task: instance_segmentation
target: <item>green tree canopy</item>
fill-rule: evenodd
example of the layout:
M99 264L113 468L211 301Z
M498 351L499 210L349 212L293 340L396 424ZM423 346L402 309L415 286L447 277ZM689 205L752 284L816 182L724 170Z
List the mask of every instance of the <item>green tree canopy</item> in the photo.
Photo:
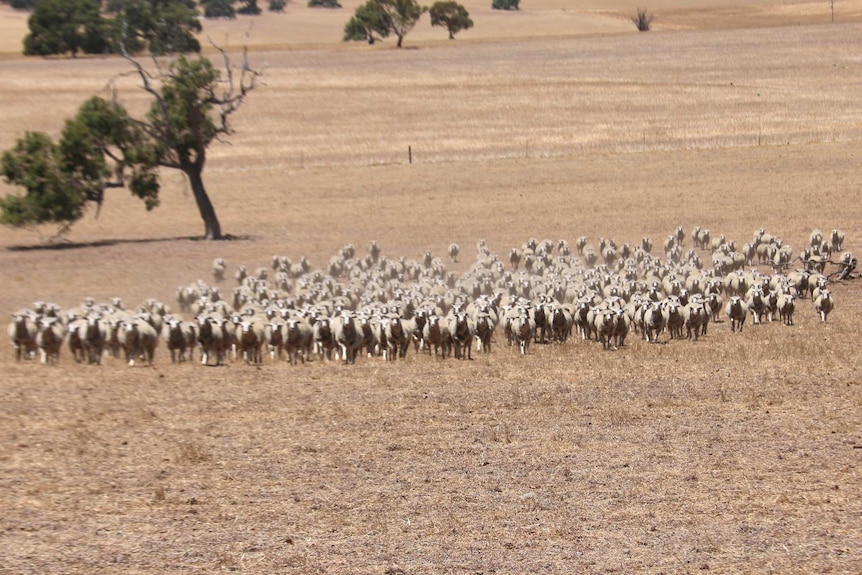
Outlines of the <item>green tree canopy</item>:
M446 28L449 33L449 39L454 39L454 35L459 31L468 29L473 27L473 22L464 6L452 0L439 0L431 6L429 12L432 26L441 26Z
M30 32L24 39L24 55L43 55L116 52L139 53L145 50L158 54L177 52L200 52L200 43L194 36L202 30L194 0L108 0L104 5L104 16L101 0L37 0L33 11L28 22Z
M519 10L519 0L492 0L492 8L500 10Z
M374 44L376 40L388 37L391 29L391 18L382 8L378 0L370 0L359 6L352 17L345 26L343 41L366 41L370 44Z
M109 43L106 32L108 23L100 16L100 2L96 0L38 0L28 21L30 33L24 38L24 55L35 55L70 54L75 57L78 53L102 53L107 50Z
M359 6L354 15L345 27L344 41L365 40L373 44L375 40L374 33L385 39L391 32L397 36L397 47L401 48L405 37L413 28L427 8L420 5L417 0L369 0L364 4Z
M236 16L236 11L233 5L233 0L202 0L202 4L204 7L204 17L208 19L215 19L219 18L234 19Z
M119 9L112 21L112 39L115 51L136 54L146 50L157 55L173 53L200 52L201 46L194 34L202 32L202 27L194 0L113 0Z
M176 58L165 68L152 72L127 55L144 89L152 98L152 105L144 118L134 118L118 103L94 97L83 104L75 117L67 121L59 143L55 144L46 134L28 133L2 156L2 173L7 182L23 187L26 193L0 198L0 223L19 226L56 222L64 230L83 216L88 203L101 206L107 188L125 187L144 201L148 210L159 206L158 168L178 169L188 177L204 226L204 236L208 239L222 238L221 227L204 185L202 176L208 147L217 138L231 134L230 116L240 108L248 93L256 87L259 72L249 68L245 53L241 67L232 67L227 56L222 52L226 77L206 58Z
M71 177L61 169L62 161L59 148L46 133L39 132L26 132L13 148L4 152L2 158L2 174L6 182L25 187L27 192L24 196L8 195L0 200L0 223L19 227L47 223L58 223L62 232L83 216L87 199L71 183Z

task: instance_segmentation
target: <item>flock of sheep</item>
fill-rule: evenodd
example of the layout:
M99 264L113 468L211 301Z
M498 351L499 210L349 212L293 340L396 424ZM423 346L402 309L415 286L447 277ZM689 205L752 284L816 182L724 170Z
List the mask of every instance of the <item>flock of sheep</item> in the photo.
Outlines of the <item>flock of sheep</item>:
M241 264L234 273L235 287L226 288L228 268L220 257L212 263L212 286L202 280L177 288L178 313L153 298L128 311L119 297L106 304L88 298L77 308L65 310L44 301L14 313L7 331L19 361L38 357L42 363L56 363L65 346L75 361L99 365L105 357L121 358L131 366L141 361L152 365L157 347L167 348L173 362L193 361L196 349L200 363L207 365L235 361L258 364L268 361L305 362L315 357L352 363L360 356L403 359L409 350L442 358L472 359L472 353L490 353L495 339L526 355L532 343L565 342L571 337L598 342L606 349L622 347L631 332L652 343L662 338L698 340L724 312L732 330L741 332L748 318L755 324L777 320L792 326L797 302L808 298L823 323L834 306L824 268L830 261L851 272L857 262L849 252L842 252L844 233L812 231L808 245L796 254L778 238L760 228L744 246L698 227L691 231L692 247L686 249L686 234L681 226L664 240L660 257L647 237L634 247L600 237L595 245L582 236L574 242L530 239L501 258L490 251L483 239L477 243L475 261L460 275L448 270L444 261L427 250L420 260L386 258L375 241L359 256L351 243L345 246L321 269L312 269L305 257L272 256L271 265L251 270ZM460 251L457 244L449 245L448 258L456 263ZM771 275L757 270L754 263L772 266Z

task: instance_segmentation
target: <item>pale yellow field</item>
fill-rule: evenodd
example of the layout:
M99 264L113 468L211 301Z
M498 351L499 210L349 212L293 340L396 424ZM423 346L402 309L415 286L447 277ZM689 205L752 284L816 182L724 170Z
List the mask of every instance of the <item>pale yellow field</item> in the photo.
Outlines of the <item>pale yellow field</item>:
M526 358L512 352L498 332L491 353L460 362L414 353L394 364L364 357L351 366L317 361L294 367L282 362L209 368L194 364L172 365L164 347L157 350L155 367L130 369L117 359L98 367L75 364L65 350L57 367L14 361L11 345L0 348L0 571L18 574L119 572L142 574L238 572L258 574L693 573L861 573L862 355L858 354L862 281L832 283L837 308L823 325L807 299L798 302L796 326L747 324L741 335L716 322L705 338L648 344L634 333L617 352L580 340L534 347ZM210 276L212 258L225 257L229 268L267 266L272 255L307 256L316 269L350 241L361 255L375 238L387 257L417 259L426 249L443 258L450 241L461 244L462 258L447 268L459 274L470 267L479 238L502 257L529 237L637 243L647 235L658 245L677 226L704 226L742 245L761 225L799 250L813 228L844 230L847 250L862 254L860 1L836 2L836 25L828 24L828 3L656 0L656 32L638 35L627 19L634 6L618 1L529 3L517 14L494 14L468 2L477 27L449 43L441 31L418 26L401 49L340 43L340 32L355 3L330 14L291 4L286 15L255 20L250 63L266 68L264 80L237 115L231 144L213 145L204 178L230 242L200 242L202 225L187 185L178 174L164 173L161 208L149 213L125 191L112 191L98 220L89 214L58 245L47 242L54 230L0 230L0 310L13 311L41 298L68 309L90 296L101 302L118 295L130 308L151 297L174 305L175 288ZM28 129L57 135L80 103L129 67L119 58L24 59L5 31L22 29L20 15L0 7L0 151ZM248 21L206 23L214 39L237 49ZM146 103L133 82L123 80L118 97L134 111Z

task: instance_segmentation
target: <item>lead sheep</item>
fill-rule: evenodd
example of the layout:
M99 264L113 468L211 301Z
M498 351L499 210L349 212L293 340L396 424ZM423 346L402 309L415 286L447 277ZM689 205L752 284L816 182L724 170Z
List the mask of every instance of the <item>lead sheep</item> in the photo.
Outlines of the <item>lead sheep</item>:
M795 297L791 294L779 294L777 303L777 307L780 320L786 325L790 326L793 325L793 317L795 309Z
M837 229L833 229L831 233L830 238L831 247L833 252L838 252L842 251L843 244L845 237L845 233Z
M59 356L64 338L64 326L57 318L43 317L38 321L38 331L36 335L36 345L40 353L42 364L52 363L56 364L59 360Z
M814 306L822 322L826 323L828 314L834 309L834 301L828 288L824 288L820 290L819 294L814 301Z
M78 329L78 337L81 343L84 358L90 364L95 364L100 365L105 346L108 339L108 324L97 314L89 314L81 323Z
M463 311L459 311L451 316L448 321L448 327L453 341L454 353L455 359L464 359L466 351L467 359L472 360L471 352L472 342L474 334L474 327L467 313Z
M726 306L726 314L729 318L732 332L736 332L737 326L741 334L748 312L748 305L738 296L731 296Z
M165 320L162 331L162 338L168 350L170 351L172 363L191 361L193 360L193 352L197 337L195 324L182 320L178 317L172 316Z
M119 338L125 354L129 367L133 367L138 359L143 358L150 367L153 363L155 350L158 342L158 335L156 331L148 322L141 318L131 318L133 319L122 322L120 327Z

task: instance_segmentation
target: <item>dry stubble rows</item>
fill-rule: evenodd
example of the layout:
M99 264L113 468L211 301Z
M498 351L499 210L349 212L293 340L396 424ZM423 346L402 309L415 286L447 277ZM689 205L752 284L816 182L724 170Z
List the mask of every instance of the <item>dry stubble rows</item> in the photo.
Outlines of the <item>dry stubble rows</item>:
M836 285L837 310L823 326L803 301L797 327L763 326L733 337L722 323L704 341L648 346L633 339L627 349L605 353L593 345L539 346L525 359L500 346L472 363L438 362L415 355L400 363L209 368L168 365L162 352L155 368L17 365L4 351L0 431L0 527L5 569L13 573L170 572L420 573L633 572L859 572L860 549L858 284ZM312 53L285 54L241 116L235 144L214 154L208 181L228 231L249 239L216 244L182 239L200 225L180 182L169 178L163 208L147 216L129 198L113 197L98 221L84 221L71 237L82 244L59 250L8 249L34 242L33 237L3 230L1 309L16 309L39 297L70 307L89 294L101 299L120 294L130 305L151 296L170 301L175 286L206 275L213 256L224 256L231 264L265 264L273 253L305 254L319 266L344 243L378 240L388 255L441 254L453 239L468 252L480 236L498 253L530 236L570 239L582 234L636 242L645 234L659 240L677 225L703 225L743 242L760 225L800 247L813 227L845 229L850 249L859 253L857 130L853 88L858 66L841 28L647 38L649 59L626 60L633 39L524 43L519 64L504 46L471 45L473 59L450 49L400 54L329 54L314 70ZM4 148L25 124L53 130L92 89L81 77L99 77L116 63L27 62L33 83L2 104L28 123L3 129ZM40 110L15 104L66 65L79 67ZM808 133L808 145L744 147L755 115L766 118L763 136ZM430 95L455 109L454 128L423 119ZM494 160L512 139L516 149L533 137L532 157ZM364 110L377 119L370 134L352 121ZM417 145L417 163L407 167L400 158L405 144ZM646 129L668 144L637 146ZM412 58L410 73L393 77L384 73ZM572 118L570 136L554 135L561 118ZM643 114L626 123L627 101ZM584 132L586 145L559 144ZM517 71L524 88L503 80ZM434 141L435 163L421 156ZM824 49L803 51L802 38ZM325 121L338 109L354 112Z

